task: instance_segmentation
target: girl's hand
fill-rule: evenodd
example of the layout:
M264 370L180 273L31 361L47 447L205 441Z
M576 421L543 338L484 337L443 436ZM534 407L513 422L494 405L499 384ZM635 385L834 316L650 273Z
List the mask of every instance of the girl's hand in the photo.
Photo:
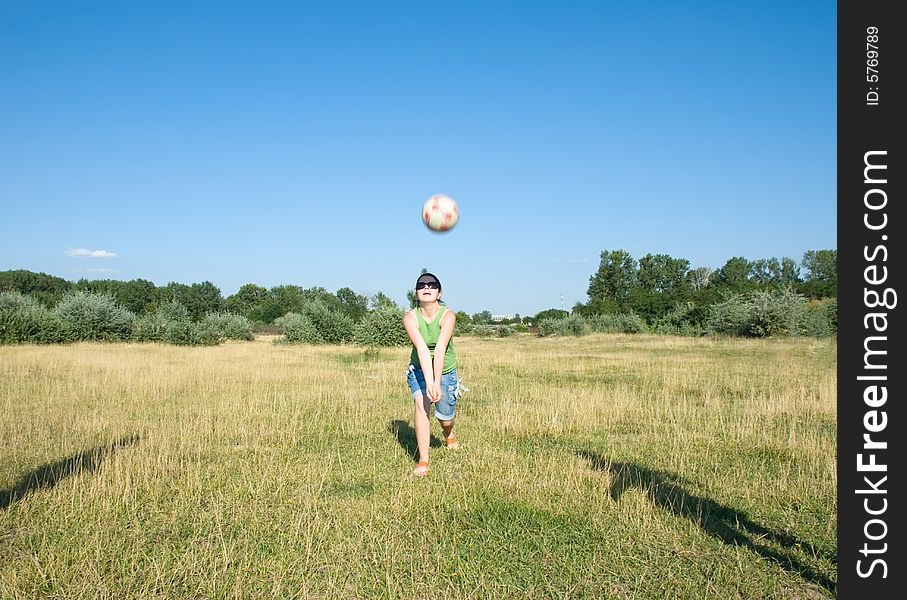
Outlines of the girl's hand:
M430 401L433 404L438 402L441 398L441 386L440 381L433 381L428 387L428 393Z

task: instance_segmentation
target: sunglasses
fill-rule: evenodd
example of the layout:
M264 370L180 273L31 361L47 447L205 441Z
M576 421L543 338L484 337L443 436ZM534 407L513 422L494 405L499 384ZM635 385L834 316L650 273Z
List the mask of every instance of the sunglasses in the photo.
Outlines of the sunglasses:
M428 282L417 282L415 289L418 290L425 288L434 289L440 289L439 283L432 281Z

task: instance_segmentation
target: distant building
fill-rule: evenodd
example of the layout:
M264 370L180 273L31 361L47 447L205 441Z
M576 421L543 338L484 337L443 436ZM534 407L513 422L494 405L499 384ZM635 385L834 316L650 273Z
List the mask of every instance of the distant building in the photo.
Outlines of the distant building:
M506 320L511 320L515 318L515 314L504 314L502 315L492 315L491 320L494 322L500 322Z

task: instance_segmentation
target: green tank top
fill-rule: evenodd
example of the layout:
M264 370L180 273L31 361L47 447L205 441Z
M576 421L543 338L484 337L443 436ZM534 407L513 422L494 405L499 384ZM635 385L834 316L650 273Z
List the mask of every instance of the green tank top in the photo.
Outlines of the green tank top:
M434 352L440 333L441 327L440 323L443 315L448 309L443 306L431 323L426 322L419 308L414 309L416 315L420 333L423 339L426 343L429 349L433 361L434 359ZM456 356L453 344L452 336L448 343L444 360L442 374L446 374L456 369ZM417 367L421 368L416 348L413 347L410 359L410 363Z

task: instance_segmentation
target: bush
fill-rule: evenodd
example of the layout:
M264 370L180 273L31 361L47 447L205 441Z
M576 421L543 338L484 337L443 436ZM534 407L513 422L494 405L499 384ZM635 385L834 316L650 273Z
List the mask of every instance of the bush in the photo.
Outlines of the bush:
M586 330L591 333L640 333L648 331L646 325L642 318L634 313L625 313L621 314L600 314L591 316L585 318L586 326Z
M163 338L164 342L175 345L196 345L196 341L194 335L194 324L190 321L169 321L167 323Z
M198 324L200 328L208 329L219 334L223 339L240 340L250 341L254 339L253 328L251 321L245 317L229 312L212 312L207 314L203 320Z
M711 306L706 328L709 333L719 333L752 337L793 336L804 333L807 323L807 311L805 298L789 289L772 291L754 291L744 294L737 294Z
M389 306L382 306L374 310L370 311L363 317L355 328L353 338L356 344L371 346L405 346L411 343L402 322L404 311L398 308Z
M745 334L752 337L793 336L802 334L806 315L806 302L804 297L788 289L778 291L755 291L750 293L748 298L749 316Z
M190 330L192 325L191 316L188 309L178 301L172 300L158 307L155 312L139 317L135 322L132 335L133 341L148 342L166 342L181 345L189 344L191 340Z
M32 297L14 291L0 293L0 343L6 344L23 342L42 343L52 343L64 341L63 326L57 315Z
M837 334L837 303L836 298L825 298L820 300L810 300L807 305L804 327L804 334L815 337L827 337Z
M63 326L64 339L72 341L111 341L128 339L132 331L135 315L117 304L112 295L78 291L65 296L55 310Z
M476 326L468 322L462 322L458 319L455 326L454 336L459 335L472 335Z
M203 321L199 323L193 323L188 309L178 301L173 300L161 306L152 314L143 316L137 319L133 328L132 340L146 342L161 342L177 345L216 345L227 338L215 323Z
M341 312L329 309L321 300L314 300L304 305L299 313L289 313L277 318L274 322L283 333L285 338L279 342L290 343L315 344L339 344L353 340L353 332L355 325L350 317Z
M738 294L730 297L723 301L712 304L709 308L709 313L706 323L706 332L712 334L745 335L749 313L749 308L742 295Z
M167 329L168 321L163 318L159 309L158 311L138 317L134 323L131 338L133 341L142 342L163 342Z
M633 313L617 314L598 314L584 317L576 312L564 318L547 318L539 321L539 336L580 336L592 333L639 333L647 331L646 323L637 315Z
M186 345L217 345L228 339L220 325L216 322L206 318L199 322L190 324ZM180 341L184 340L181 336Z
M653 332L664 335L687 336L701 336L703 333L703 329L700 323L702 316L702 309L691 302L680 304L673 310L664 315L655 322L653 326Z
M539 335L543 337L548 336L565 336L569 335L578 336L585 334L585 320L580 314L572 314L563 318L544 318L539 321Z
M491 327L487 325L483 324L473 324L471 329L469 335L476 337L493 337L495 334L495 330Z
M515 334L514 330L511 326L507 325L502 325L498 328L497 333L498 337L509 337Z
M352 319L344 313L330 309L320 300L309 301L304 305L301 312L302 316L308 318L314 326L319 336L328 344L338 344L353 340L354 323Z
M278 327L279 331L283 334L283 338L277 341L284 343L293 343L324 344L325 341L318 331L315 325L307 316L294 312L290 312L276 319L274 325Z

